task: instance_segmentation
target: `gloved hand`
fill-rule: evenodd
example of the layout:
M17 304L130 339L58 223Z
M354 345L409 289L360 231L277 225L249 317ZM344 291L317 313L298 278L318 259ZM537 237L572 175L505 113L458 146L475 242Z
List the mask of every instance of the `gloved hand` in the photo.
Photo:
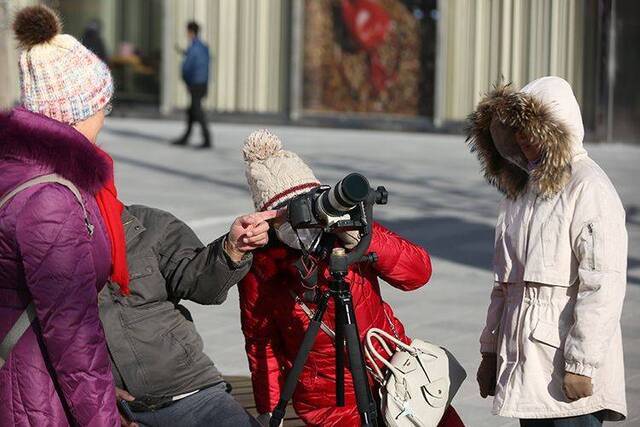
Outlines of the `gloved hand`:
M361 238L360 233L355 230L347 231L337 234L337 236L343 243L345 248L349 250L353 249L359 242Z
M571 401L573 401L593 395L593 390L591 378L586 376L575 374L570 372L566 372L564 378L563 390L567 398Z
M477 372L477 381L479 385L480 393L481 397L484 398L495 395L495 391L497 376L497 355L494 353L482 353L482 360Z

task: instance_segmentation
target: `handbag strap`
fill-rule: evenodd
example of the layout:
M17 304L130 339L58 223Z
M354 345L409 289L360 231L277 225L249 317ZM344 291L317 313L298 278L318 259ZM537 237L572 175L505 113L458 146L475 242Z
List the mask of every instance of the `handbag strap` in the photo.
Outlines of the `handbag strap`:
M80 205L81 206L85 223L90 236L93 235L94 226L89 219L85 204L77 187L72 182L57 174L49 174L47 175L42 175L22 183L9 192L2 196L0 200L0 208L1 208L20 192L37 185L47 183L57 183L65 187L70 190Z
M28 329L36 316L34 305L32 301L21 314L10 330L5 336L0 344L0 369L3 367L11 351L17 343L20 338Z
M386 305L383 304L382 309L386 319L396 339L400 340L400 338L396 328L388 313L387 314Z
M295 301L300 307L310 320L314 317L315 313L303 300L300 296L299 296L291 289L289 289L289 294L293 297ZM320 327L329 337L335 341L335 332L327 325L322 320Z

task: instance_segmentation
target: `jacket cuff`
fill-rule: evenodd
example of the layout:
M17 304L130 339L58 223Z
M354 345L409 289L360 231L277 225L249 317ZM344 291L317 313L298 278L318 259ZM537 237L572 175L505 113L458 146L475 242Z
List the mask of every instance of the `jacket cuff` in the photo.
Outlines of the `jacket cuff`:
M230 257L223 248L222 252L225 259L230 270L238 270L251 265L253 257L252 253L246 253L240 261L236 262L230 258Z
M575 361L565 361L565 372L568 372L584 376L591 378L594 376L596 369L593 365L585 364Z
M236 270L241 269L244 267L250 266L254 255L250 252L245 253L241 260L237 262L231 259L231 258L227 253L224 247L227 239L227 234L220 240L220 252L222 253L225 260L230 270Z

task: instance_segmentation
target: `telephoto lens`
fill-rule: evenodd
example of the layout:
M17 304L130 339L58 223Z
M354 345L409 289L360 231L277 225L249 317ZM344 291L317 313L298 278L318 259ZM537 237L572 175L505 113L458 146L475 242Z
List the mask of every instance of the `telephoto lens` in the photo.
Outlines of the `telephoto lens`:
M341 180L332 188L321 195L316 206L319 214L327 218L334 217L340 217L346 214L367 198L370 190L369 182L363 175L356 173L351 173Z

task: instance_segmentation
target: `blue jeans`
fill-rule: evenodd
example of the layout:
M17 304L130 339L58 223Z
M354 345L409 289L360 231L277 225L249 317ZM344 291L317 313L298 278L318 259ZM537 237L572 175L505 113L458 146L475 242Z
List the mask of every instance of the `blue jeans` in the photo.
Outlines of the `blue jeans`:
M520 426L523 427L601 427L603 423L602 414L598 413L590 414L572 417L549 419L524 419L520 420Z
M173 427L177 426L192 427L208 426L259 427L260 425L226 390L227 384L223 382L177 401L171 405L157 410L146 412L134 412L136 422L142 427Z

